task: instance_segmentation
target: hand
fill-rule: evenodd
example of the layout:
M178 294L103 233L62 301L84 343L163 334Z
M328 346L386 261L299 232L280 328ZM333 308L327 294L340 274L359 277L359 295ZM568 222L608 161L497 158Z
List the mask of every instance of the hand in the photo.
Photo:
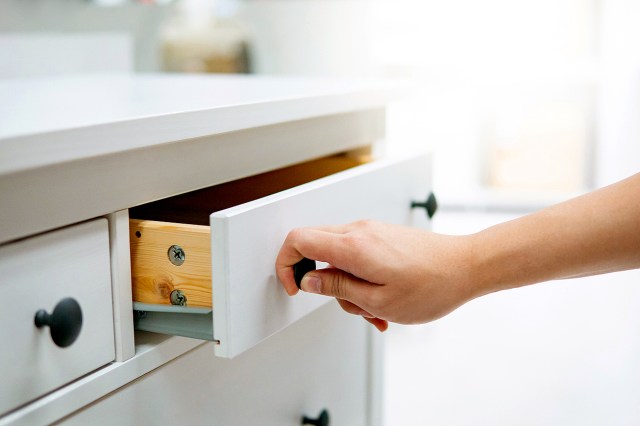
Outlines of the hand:
M277 275L290 296L298 292L293 275L293 265L304 257L329 263L333 268L306 273L301 285L304 291L336 297L345 311L362 316L383 332L390 321L407 324L432 321L445 315L471 299L493 292L551 280L591 275L640 268L640 173L616 184L520 218L497 225L470 236L445 236L421 230L368 221L363 221L345 225L294 229L287 237L276 261Z
M382 331L386 330L389 321L405 324L427 323L443 316L477 296L476 291L471 280L471 239L467 237L441 235L422 230L370 221L361 221L345 225L293 229L288 235L276 260L277 275L289 295L295 295L298 291L293 274L293 265L304 257L329 263L332 267L307 273L302 280L301 286L303 291L335 297L346 312L362 316Z

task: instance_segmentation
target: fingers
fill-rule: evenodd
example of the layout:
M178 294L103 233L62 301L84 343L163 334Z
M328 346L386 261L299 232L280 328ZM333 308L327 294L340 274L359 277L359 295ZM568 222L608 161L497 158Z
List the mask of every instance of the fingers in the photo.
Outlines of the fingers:
M375 326L380 332L385 332L388 328L388 321L378 318L371 318L363 317L364 319Z
M341 270L334 268L313 271L306 274L303 278L301 283L301 287L303 291L337 298L349 302L358 307L366 307L372 291L379 287L379 285L365 281Z
M388 326L388 322L385 320L376 317L352 303L348 301L340 299L337 300L342 309L351 314L356 315L362 316L366 320L377 328L381 332L387 331Z
M294 295L298 291L293 274L293 265L305 257L315 260L326 262L334 265L338 262L348 262L349 258L353 256L345 246L343 232L347 232L347 225L341 226L329 226L317 228L300 228L289 233L276 259L276 273L289 295Z
M283 285L288 295L292 296L298 293L298 288L296 282L295 284L294 272L292 267L288 267L280 268L278 266L276 270L278 278Z
M302 291L335 297L346 312L356 315L360 315L382 332L388 328L388 322L375 316L359 306L366 306L365 302L370 299L371 291L375 290L379 285L362 280L349 273L348 265L352 264L355 251L349 241L347 233L354 227L359 227L358 223L344 225L336 225L311 228L298 228L289 233L276 259L276 273L289 295L296 295L298 290L294 277L293 266L304 257L328 263L328 268L307 273L302 280L301 285Z
M325 262L332 264L336 264L336 260L340 260L343 255L348 254L344 247L344 234L331 232L312 228L302 228L291 231L285 240L276 260L276 266L291 266L304 257Z
M298 291L293 272L293 266L304 257L327 263L334 267L353 274L355 269L362 267L357 260L362 251L361 242L354 238L351 231L366 228L372 221L359 221L348 224L320 226L312 228L298 228L291 231L287 236L276 259L276 274L289 295L295 295Z
M343 310L351 314L356 315L362 316L368 318L374 318L374 316L365 310L350 302L342 299L336 299Z

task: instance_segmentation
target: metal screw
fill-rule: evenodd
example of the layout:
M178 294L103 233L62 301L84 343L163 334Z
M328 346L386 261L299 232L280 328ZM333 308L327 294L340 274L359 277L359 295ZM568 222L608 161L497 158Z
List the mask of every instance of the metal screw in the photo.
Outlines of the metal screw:
M186 257L185 251L181 247L177 245L172 245L168 251L168 257L171 263L177 266L181 266L184 262Z
M187 299L183 292L180 290L173 290L170 294L170 300L172 305L186 306L187 304Z

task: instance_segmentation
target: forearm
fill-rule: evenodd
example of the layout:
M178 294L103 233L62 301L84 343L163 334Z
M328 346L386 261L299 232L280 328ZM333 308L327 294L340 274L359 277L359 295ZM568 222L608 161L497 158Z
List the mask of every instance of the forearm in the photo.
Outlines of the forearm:
M476 278L473 283L475 294L480 295L504 289L550 280L589 275L636 268L640 267L640 173L616 184L527 216L489 228L472 236L472 273Z

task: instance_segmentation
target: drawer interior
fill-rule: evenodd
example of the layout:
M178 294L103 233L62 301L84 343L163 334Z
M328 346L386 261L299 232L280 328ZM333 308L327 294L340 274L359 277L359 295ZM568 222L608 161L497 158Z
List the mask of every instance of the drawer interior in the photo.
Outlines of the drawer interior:
M355 167L369 161L369 156L350 152L330 156L306 162L161 200L130 209L130 234L133 294L133 302L158 305L174 305L184 303L190 307L212 307L211 257L209 217L212 213L257 199Z
M357 166L370 161L368 155L358 155L350 152L333 155L229 182L198 190L136 207L129 210L130 218L209 226L209 215L214 212L222 210L254 200L322 178Z

